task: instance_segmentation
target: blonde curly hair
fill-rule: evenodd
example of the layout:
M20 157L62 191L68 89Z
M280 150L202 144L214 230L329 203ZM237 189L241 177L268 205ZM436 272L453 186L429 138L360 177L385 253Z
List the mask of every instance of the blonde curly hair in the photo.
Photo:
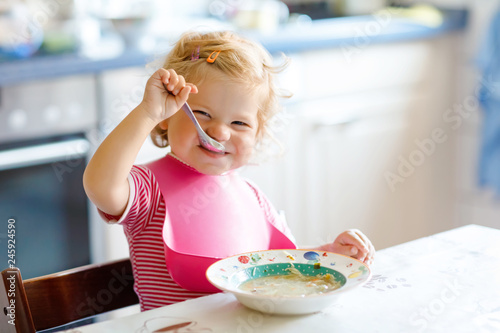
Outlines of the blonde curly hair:
M288 64L287 57L281 66L274 66L270 54L259 44L241 37L231 31L214 31L209 33L193 32L188 32L182 35L171 51L167 55L162 67L166 69L173 69L190 83L199 84L209 75L210 68L215 69L230 79L242 84L249 90L258 89L262 97L259 105L258 116L259 128L257 133L258 147L262 146L262 142L276 141L269 125L269 120L282 111L278 98L291 96L279 92L275 84L275 75L283 70ZM159 147L168 147L167 130L162 130L158 124L151 133L151 138L154 144ZM213 63L207 63L207 58L215 51L221 51ZM192 56L198 57L199 51L199 59L192 60Z

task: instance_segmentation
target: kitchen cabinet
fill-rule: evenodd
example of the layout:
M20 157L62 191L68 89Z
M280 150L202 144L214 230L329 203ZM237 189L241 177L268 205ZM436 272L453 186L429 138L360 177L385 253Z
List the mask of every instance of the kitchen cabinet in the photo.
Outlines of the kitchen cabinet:
M303 52L291 55L293 65L281 78L296 95L285 105L291 119L282 138L288 150L282 160L245 168L244 174L255 181L279 208L284 210L289 224L301 245L314 245L333 241L337 234L349 228L359 228L370 237L377 248L382 248L444 230L453 225L453 175L454 171L453 154L454 133L444 116L453 104L453 57L457 36L451 35L435 39L368 46L349 59L342 48Z
M141 102L144 93L144 89L146 82L149 77L147 67L131 67L105 71L96 76L99 94L99 99L98 108L100 111L98 129L93 135L92 145L93 154L103 140L119 123L127 114ZM100 218L94 205L90 201L91 209L91 222L94 232L92 236L93 242L93 262L104 262L110 260L126 257L129 255L127 242L121 226L107 224ZM137 159L136 163L143 163L156 157L162 152L153 146L149 140L143 146Z

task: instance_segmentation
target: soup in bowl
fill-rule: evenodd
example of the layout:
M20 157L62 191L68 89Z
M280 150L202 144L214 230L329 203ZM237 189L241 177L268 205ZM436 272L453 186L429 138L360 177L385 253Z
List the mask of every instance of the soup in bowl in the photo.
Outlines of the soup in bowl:
M248 307L265 313L294 315L318 312L332 304L337 300L339 294L363 284L368 281L371 276L371 271L367 265L353 258L329 252L308 250L269 250L240 254L220 260L209 267L206 274L209 281L216 287L224 291L233 293L242 304Z

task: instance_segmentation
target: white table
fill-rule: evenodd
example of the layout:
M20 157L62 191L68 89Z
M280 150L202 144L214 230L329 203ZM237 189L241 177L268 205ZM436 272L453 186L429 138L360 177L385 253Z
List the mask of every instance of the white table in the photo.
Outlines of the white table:
M298 332L443 332L500 332L500 230L473 225L469 225L382 250L377 253L371 280L364 286L340 295L338 302L321 312L310 315L296 316L271 316L245 308L230 294L220 293L109 321L81 327L67 332L148 332L144 327L163 321L162 326L194 322L178 332Z

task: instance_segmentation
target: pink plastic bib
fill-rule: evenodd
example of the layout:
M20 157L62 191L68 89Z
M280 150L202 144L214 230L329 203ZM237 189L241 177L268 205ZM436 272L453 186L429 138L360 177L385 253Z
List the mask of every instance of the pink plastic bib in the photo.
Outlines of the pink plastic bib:
M205 275L206 269L217 260L240 253L261 250L295 248L294 244L281 232L268 222L253 190L245 181L234 172L218 176L204 175L170 155L146 165L154 175L159 184L167 209L163 232L167 268L174 281L184 288L192 291L205 292L215 292L220 291L209 283Z

